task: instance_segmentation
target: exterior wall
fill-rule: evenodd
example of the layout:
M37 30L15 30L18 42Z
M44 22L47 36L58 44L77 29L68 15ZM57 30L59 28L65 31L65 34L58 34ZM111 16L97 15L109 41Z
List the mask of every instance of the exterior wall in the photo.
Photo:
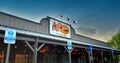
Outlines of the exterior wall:
M49 35L49 22L50 18L43 18L40 23L33 22L29 20L24 19L19 17L14 16L1 12L0 13L0 25L11 27L20 29L25 30L36 32ZM101 41L95 40L90 38L75 34L75 32L73 28L71 26L71 39L83 42L91 44L99 45L107 47L109 47L109 45Z
M96 45L101 45L102 46L109 47L109 45L108 44L101 41L90 38L84 36L78 35L76 34L74 29L70 26L71 28L71 39L83 42ZM47 22L49 23L50 17ZM41 22L45 20L43 18L43 20ZM52 17L52 19L53 19L53 18ZM49 27L49 26L48 25L48 27ZM49 32L49 29L48 30Z

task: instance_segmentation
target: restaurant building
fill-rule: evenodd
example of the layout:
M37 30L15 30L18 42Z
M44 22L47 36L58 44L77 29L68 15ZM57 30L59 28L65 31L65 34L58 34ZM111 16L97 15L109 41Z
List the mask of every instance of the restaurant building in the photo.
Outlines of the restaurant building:
M40 23L35 22L22 18L15 16L2 12L0 12L0 63L6 63L7 60L5 59L8 57L8 63L118 63L118 56L120 53L120 51L110 48L110 45L104 42L94 39L80 35L76 34L74 29L68 24L60 21L54 18L48 16L45 18L41 19ZM8 46L7 43L3 42L5 41L5 34L7 30L12 30L16 31L16 35L15 44L10 44L10 52L8 56ZM10 34L12 34L11 32Z

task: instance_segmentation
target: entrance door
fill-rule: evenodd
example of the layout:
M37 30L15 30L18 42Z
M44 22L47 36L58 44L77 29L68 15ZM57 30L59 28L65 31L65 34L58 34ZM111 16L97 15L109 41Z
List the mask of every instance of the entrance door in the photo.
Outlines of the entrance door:
M31 50L24 41L18 41L18 39L14 45L11 45L10 54L9 59L9 63L32 63L32 56L33 52ZM34 43L30 42L30 46L31 45Z

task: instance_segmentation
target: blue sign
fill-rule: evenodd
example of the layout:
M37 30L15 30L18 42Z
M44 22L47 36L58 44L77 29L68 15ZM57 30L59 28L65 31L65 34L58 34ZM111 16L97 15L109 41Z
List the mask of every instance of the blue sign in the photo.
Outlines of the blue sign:
M15 44L16 38L16 31L14 30L6 30L5 33L4 39L4 43Z
M91 43L89 47L90 48L90 52L92 52L93 48Z
M112 50L112 54L114 54L114 50L112 48L111 52Z
M68 40L67 43L68 49L72 49L72 41Z

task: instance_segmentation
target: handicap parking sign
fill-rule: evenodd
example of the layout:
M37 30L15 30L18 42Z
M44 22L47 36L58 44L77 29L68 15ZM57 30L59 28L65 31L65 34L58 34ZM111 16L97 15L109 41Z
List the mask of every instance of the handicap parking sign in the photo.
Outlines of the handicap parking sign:
M72 49L72 41L68 40L67 43L68 49Z
M5 33L4 39L4 43L15 44L16 38L16 30L14 30L8 29L10 30L6 30Z
M114 54L114 49L110 50L112 51L112 54Z
M91 53L93 49L93 48L92 44L91 43L89 47L90 51Z

